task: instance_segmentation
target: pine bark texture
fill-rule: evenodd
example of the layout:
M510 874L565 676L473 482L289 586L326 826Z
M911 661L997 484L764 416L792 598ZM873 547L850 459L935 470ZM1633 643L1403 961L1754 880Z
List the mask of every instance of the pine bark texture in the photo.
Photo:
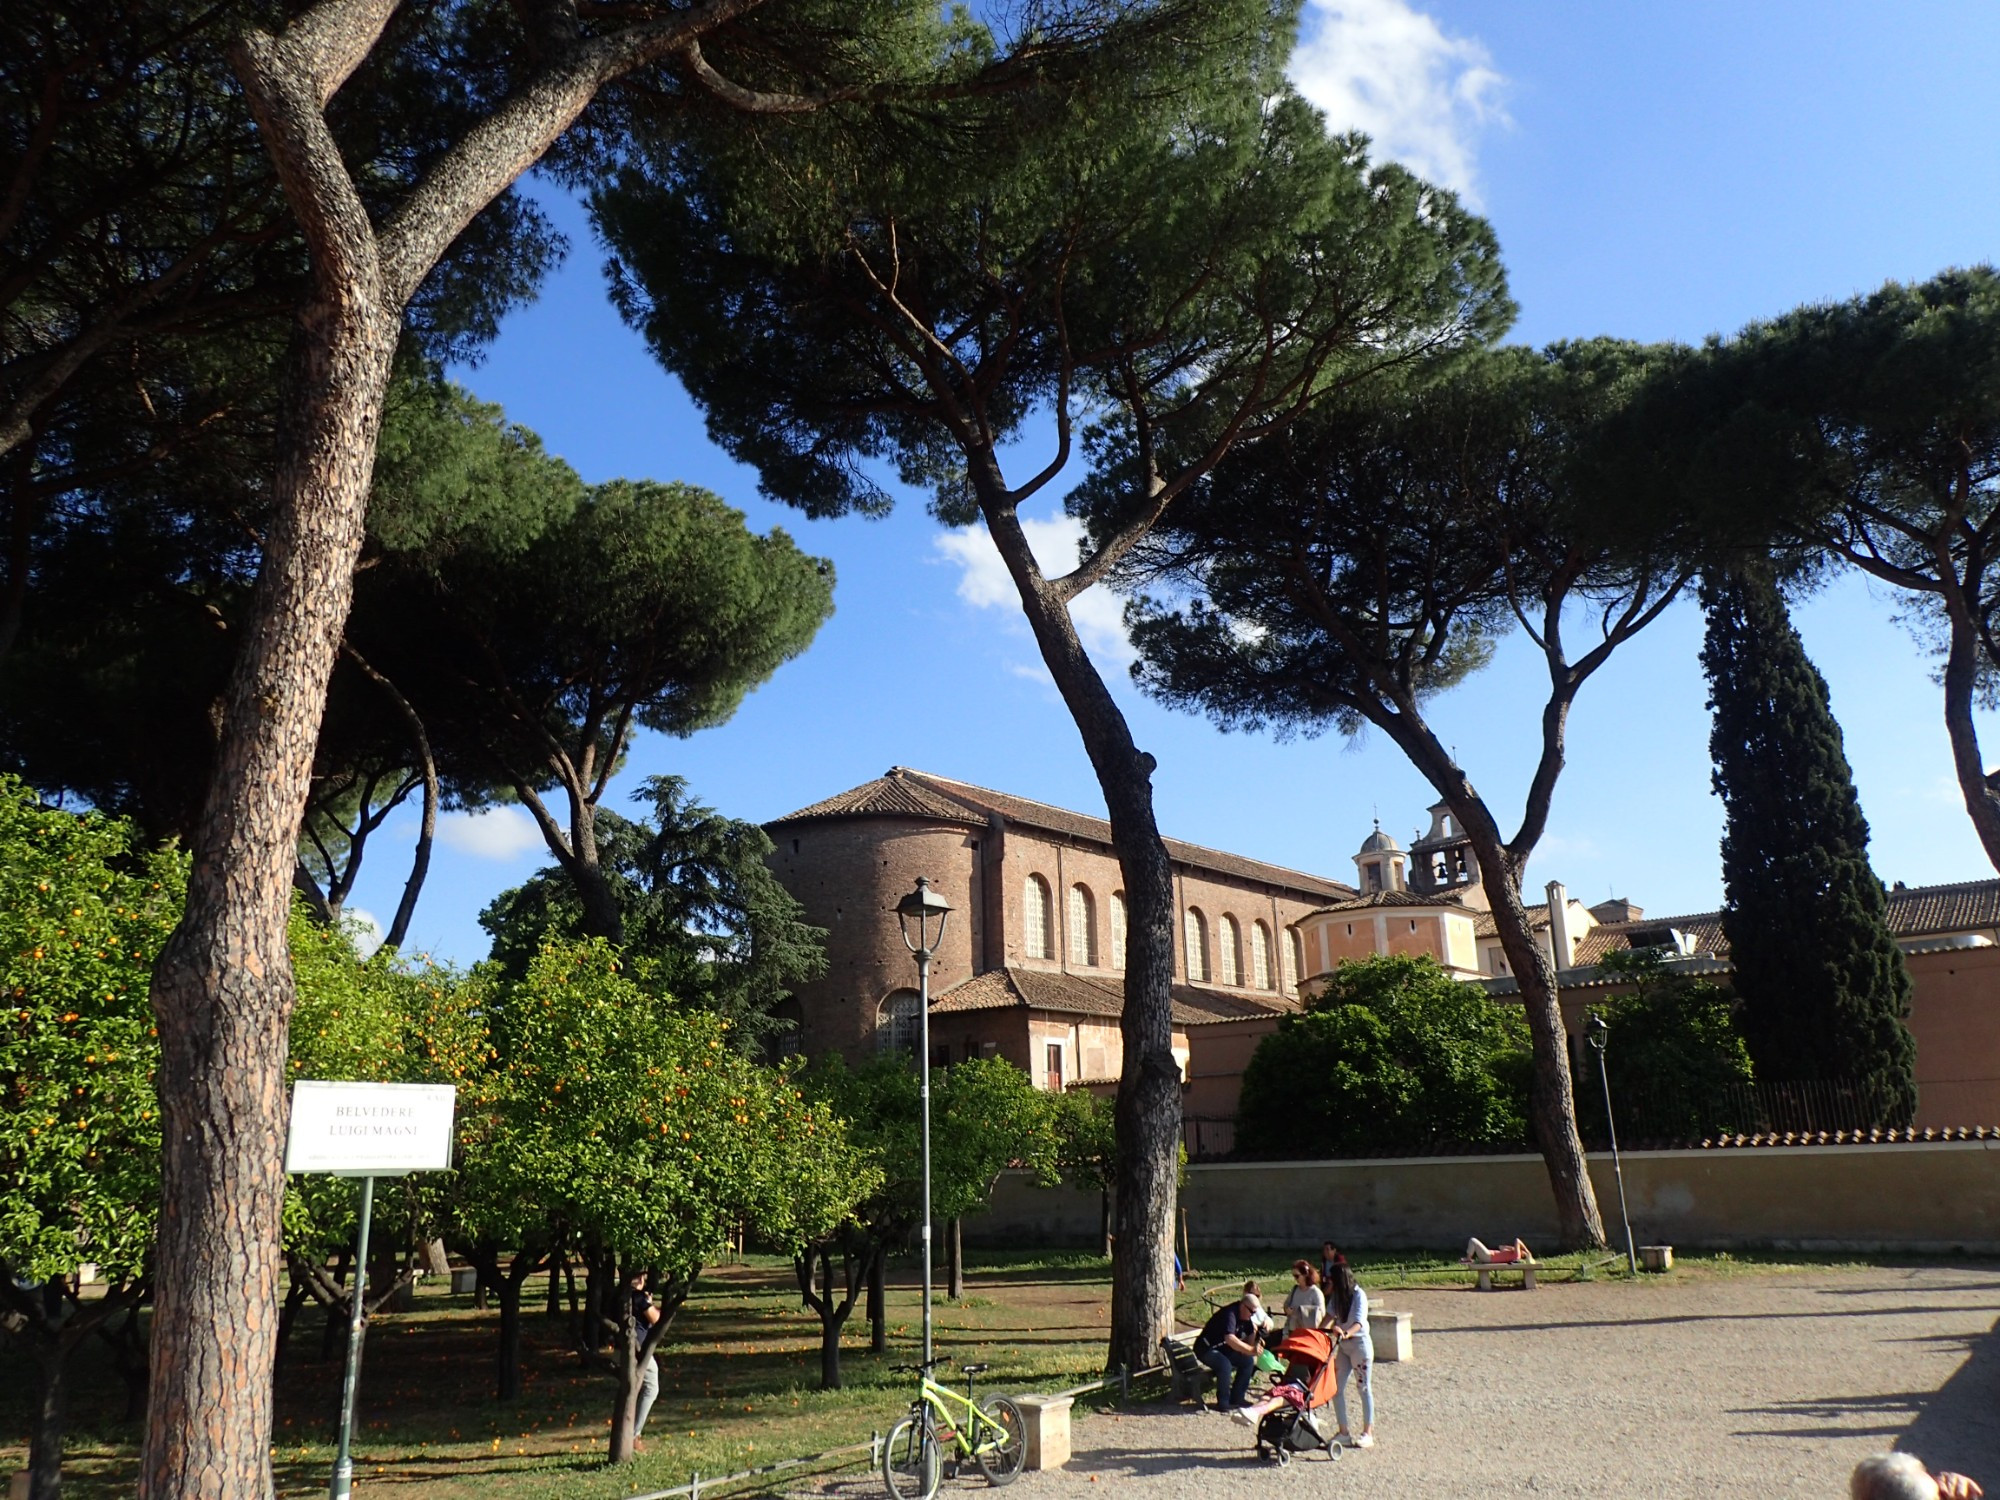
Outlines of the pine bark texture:
M1476 848L1483 872L1494 868L1501 878L1488 877L1485 886L1497 933L1517 983L1530 1034L1533 1066L1530 1113L1536 1144L1544 1160L1558 1214L1559 1229L1564 1248L1603 1248L1607 1238L1575 1117L1574 1083L1557 992L1555 969L1547 950L1537 941L1521 895L1519 871L1494 840L1490 851Z
M277 35L250 30L229 55L310 253L312 289L298 315L269 534L228 688L208 797L194 836L184 916L157 963L151 995L163 1046L159 1085L164 1142L153 1390L138 1486L143 1500L262 1500L270 1493L271 1385L280 1289L280 1154L288 1108L283 1071L294 992L286 940L289 894L316 739L349 606L387 385L407 303L453 240L566 130L602 85L747 10L758 0L722 0L595 38L550 38L549 60L457 143L376 228L324 118L328 103L376 46L398 0L320 0Z
M1066 598L1039 570L1012 504L991 499L1003 490L995 475L982 483L982 506L991 536L1015 583L1038 646L1083 741L1103 793L1128 904L1125 994L1120 1023L1124 1061L1114 1108L1118 1154L1114 1209L1116 1229L1108 1367L1147 1368L1156 1362L1159 1341L1173 1322L1172 1240L1182 1125L1181 1072L1172 1050L1171 997L1175 916L1171 863L1154 814L1151 779L1157 761L1136 746L1130 728L1076 634Z
M1407 696L1390 710L1364 699L1356 707L1386 732L1442 797L1471 842L1498 935L1514 975L1530 1036L1533 1069L1529 1113L1537 1148L1543 1158L1557 1212L1559 1233L1565 1248L1602 1248L1607 1240L1575 1115L1573 1077L1559 1002L1556 970L1549 951L1536 940L1521 892L1522 872L1545 826L1565 754L1566 720L1573 684L1566 692L1559 681L1542 714L1542 748L1519 830L1511 845L1504 840L1494 813Z
M1867 858L1868 834L1824 681L1807 657L1778 590L1768 577L1747 569L1705 578L1700 597L1709 621L1702 662L1709 679L1715 790L1725 803L1723 926L1730 948L1745 1037L1758 1081L1855 1080L1878 1126L1905 1126L1915 1113L1914 1043L1905 1025L1911 985L1902 956L1887 927L1887 897Z

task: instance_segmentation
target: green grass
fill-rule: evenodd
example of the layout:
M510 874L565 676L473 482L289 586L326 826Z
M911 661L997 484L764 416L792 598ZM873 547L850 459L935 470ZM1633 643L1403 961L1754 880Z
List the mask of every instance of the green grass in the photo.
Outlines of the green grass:
M411 1313L381 1316L371 1327L361 1387L356 1483L389 1482L409 1500L604 1500L685 1483L695 1469L712 1476L856 1443L886 1429L908 1404L912 1379L888 1368L914 1359L920 1338L914 1265L895 1266L889 1293L890 1352L871 1355L860 1305L845 1330L842 1390L820 1391L817 1320L801 1309L788 1262L753 1257L749 1263L710 1271L677 1321L662 1352L662 1393L649 1427L648 1450L631 1466L612 1471L603 1464L613 1387L608 1374L579 1360L568 1345L565 1324L544 1319L533 1296L524 1323L523 1396L505 1406L492 1398L495 1314L472 1309L471 1298L425 1288ZM951 1360L991 1362L981 1391L1048 1391L1089 1382L1101 1366L1109 1322L1109 1263L1085 1253L983 1253L968 1269L969 1294L961 1303L936 1302L938 1347ZM294 1333L277 1389L278 1447L273 1457L281 1496L324 1493L341 1375L339 1356L320 1358L322 1320L309 1312ZM139 1431L122 1420L123 1393L104 1351L89 1346L79 1355L74 1377L67 1496L87 1500L131 1493ZM1670 1275L1638 1278L1646 1284L1922 1263L1919 1258L1738 1253L1681 1257ZM1277 1302L1291 1283L1279 1254L1200 1253L1177 1305L1185 1325L1205 1319L1204 1289L1227 1297L1253 1276ZM1470 1277L1453 1259L1414 1252L1361 1252L1350 1257L1369 1291L1468 1285ZM29 1394L23 1381L0 1380L0 1475L24 1463ZM1548 1281L1625 1278L1622 1258L1554 1256L1540 1263Z
M399 1498L597 1500L686 1483L691 1470L713 1476L868 1440L871 1429L884 1431L909 1404L913 1380L888 1368L914 1359L920 1342L919 1300L910 1268L896 1267L888 1294L889 1353L869 1354L863 1308L858 1304L843 1341L843 1390L821 1392L817 1320L801 1309L789 1262L755 1259L708 1273L678 1319L661 1354L661 1395L648 1427L647 1453L618 1471L603 1465L614 1386L609 1375L585 1366L569 1348L565 1327L532 1310L524 1317L523 1396L504 1406L492 1397L495 1314L473 1310L470 1298L426 1288L411 1313L381 1316L371 1326L364 1364L356 1446L357 1487L370 1480L394 1481ZM1095 1377L1108 1331L1108 1291L1101 1263L1053 1273L1022 1265L972 1270L979 1289L962 1303L935 1302L939 1352L956 1361L990 1362L980 1391L1034 1391L1074 1386ZM319 1359L322 1322L316 1313L301 1316L278 1383L276 1471L280 1496L321 1495L332 1461L341 1361ZM88 1348L76 1364L65 1494L79 1500L131 1493L139 1433L121 1418L123 1394L107 1361ZM28 1391L0 1381L0 1475L24 1464Z

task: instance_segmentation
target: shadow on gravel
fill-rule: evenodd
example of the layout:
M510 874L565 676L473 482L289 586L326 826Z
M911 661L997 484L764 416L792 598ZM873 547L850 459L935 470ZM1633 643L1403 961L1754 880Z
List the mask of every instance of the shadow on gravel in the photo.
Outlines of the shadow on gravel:
M1937 1392L1925 1399L1915 1419L1902 1434L1895 1446L1918 1455L1929 1467L1964 1473L1985 1485L1989 1492L2000 1492L2000 1376L2000 1322L1975 1341L1966 1362Z
M1906 1305L1745 1313L1697 1313L1645 1318L1572 1319L1558 1318L1518 1325L1422 1326L1424 1334L1539 1334L1559 1329L1626 1328L1750 1321L1806 1320L1818 1321L1830 1318L1873 1318L1989 1311L2000 1312L2000 1302L1984 1307L1963 1304L1936 1306Z
M1810 1422L1808 1426L1757 1426L1737 1428L1732 1436L1820 1439L1831 1437L1875 1436L1893 1438L1905 1431L1909 1416L1919 1411L1926 1397L1921 1393L1908 1392L1876 1395L1787 1401L1765 1406L1731 1408L1731 1415L1739 1417L1765 1417Z

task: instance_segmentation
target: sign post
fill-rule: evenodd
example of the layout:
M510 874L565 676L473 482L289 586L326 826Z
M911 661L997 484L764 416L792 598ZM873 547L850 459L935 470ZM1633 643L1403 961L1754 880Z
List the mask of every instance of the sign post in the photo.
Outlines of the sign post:
M365 1319L366 1279L375 1177L449 1168L455 1098L453 1086L302 1081L294 1085L285 1172L317 1172L362 1179L355 1263L350 1280L350 1323L336 1461L329 1488L330 1500L349 1500L352 1488L351 1444Z

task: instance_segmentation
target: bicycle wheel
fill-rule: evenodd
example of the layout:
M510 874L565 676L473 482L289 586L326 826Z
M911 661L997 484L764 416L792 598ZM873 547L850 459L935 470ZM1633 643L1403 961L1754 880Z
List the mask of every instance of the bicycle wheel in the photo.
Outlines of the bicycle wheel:
M940 1456L928 1416L906 1415L893 1426L884 1447L881 1472L886 1487L894 1500L932 1500L940 1485Z
M994 1396L982 1403L981 1409L991 1425L982 1424L974 1454L975 1460L987 1480L994 1485L1007 1485L1022 1471L1026 1456L1025 1425L1023 1415L1015 1402L1004 1396Z

